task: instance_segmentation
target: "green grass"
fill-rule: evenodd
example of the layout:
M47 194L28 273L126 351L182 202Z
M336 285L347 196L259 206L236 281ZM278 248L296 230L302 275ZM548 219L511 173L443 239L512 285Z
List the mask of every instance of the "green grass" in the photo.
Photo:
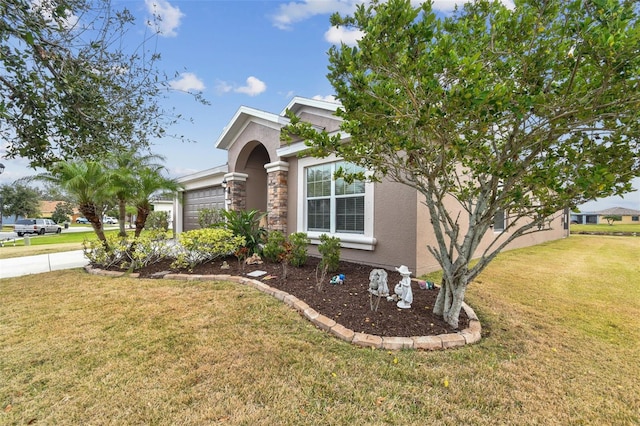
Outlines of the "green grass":
M50 234L29 236L29 246L25 245L25 238L20 238L13 241L4 241L2 246L0 246L0 259L40 254L44 254L56 252L82 249L82 243L85 239L90 240L94 240L98 238L90 226L86 232L65 232L64 230L59 234ZM114 229L105 231L105 235L119 232Z
M484 323L481 343L454 350L435 352L402 351L394 352L356 348L321 331L277 300L246 286L219 282L196 282L97 277L75 270L0 280L0 424L245 424L268 425L330 424L477 425L514 424L605 424L628 425L640 423L640 329L637 324L640 313L640 238L574 236L563 240L501 254L469 289L466 298Z
M614 225L602 224L574 224L570 225L570 232L603 232L607 233L622 232L636 232L640 236L640 224L623 224L614 222Z

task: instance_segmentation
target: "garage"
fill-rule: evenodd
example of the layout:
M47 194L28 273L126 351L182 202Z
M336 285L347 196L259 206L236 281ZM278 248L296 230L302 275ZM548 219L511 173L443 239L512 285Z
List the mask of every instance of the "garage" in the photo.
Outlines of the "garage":
M185 191L183 194L183 230L186 231L200 228L198 220L199 211L206 209L224 209L224 189L220 186L212 186L210 187L202 188Z

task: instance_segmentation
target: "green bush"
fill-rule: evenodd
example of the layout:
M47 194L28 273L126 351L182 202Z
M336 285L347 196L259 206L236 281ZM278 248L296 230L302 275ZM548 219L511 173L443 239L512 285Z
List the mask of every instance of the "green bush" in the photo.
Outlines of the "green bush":
M151 230L164 231L164 232L168 231L169 221L169 212L165 211L152 211L147 218L145 225L145 229Z
M85 240L83 243L83 250L86 257L88 258L92 265L104 268L116 267L123 269L135 270L158 262L172 256L172 248L166 239L166 234L162 231L148 231L137 238L125 237L121 237L116 234L108 234L106 237L107 245L98 240Z
M257 210L245 211L231 211L221 210L220 213L224 220L215 224L214 227L230 230L233 235L245 238L245 245L249 250L249 256L255 253L260 254L260 244L264 242L264 239L267 234L266 229L260 226L261 219L266 216L266 213L261 213Z
M205 228L184 232L180 234L179 239L180 243L176 257L176 261L171 265L175 267L188 267L191 269L198 264L208 262L218 258L234 254L242 247L246 246L246 239L242 236L236 235L231 231L227 229L213 228Z
M331 237L326 234L322 234L320 237L321 244L317 247L322 257L320 264L320 267L328 272L334 272L338 270L340 258L340 239L336 237Z
M291 251L289 255L289 262L292 266L296 267L300 267L306 264L308 257L308 245L310 244L310 240L305 232L297 232L289 235L288 239L291 247ZM338 257L339 259L339 252Z
M215 208L211 209L203 209L198 212L198 222L201 228L205 228L212 227L223 220L223 217L221 213L222 209L217 209Z
M274 262L280 262L285 249L284 245L286 241L284 234L280 230L275 230L268 233L267 238L262 251L264 257L267 261Z

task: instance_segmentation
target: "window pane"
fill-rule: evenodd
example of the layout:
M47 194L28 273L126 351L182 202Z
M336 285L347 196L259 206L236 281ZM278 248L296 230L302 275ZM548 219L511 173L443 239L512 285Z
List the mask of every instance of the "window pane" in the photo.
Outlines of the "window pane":
M494 219L494 231L503 231L505 228L505 213L502 209L495 214Z
M364 197L362 196L356 197L340 198L336 199L336 231L339 232L364 233Z
M364 182L357 180L350 184L347 184L342 178L336 179L336 195L341 195L364 194ZM364 169L353 164L345 162L336 163L336 171L342 168L346 174L355 173L359 172L364 171Z
M307 224L308 230L315 231L330 231L330 199L317 199L315 200L308 200L307 205Z
M331 192L331 164L327 165L316 166L307 168L307 197L329 196Z

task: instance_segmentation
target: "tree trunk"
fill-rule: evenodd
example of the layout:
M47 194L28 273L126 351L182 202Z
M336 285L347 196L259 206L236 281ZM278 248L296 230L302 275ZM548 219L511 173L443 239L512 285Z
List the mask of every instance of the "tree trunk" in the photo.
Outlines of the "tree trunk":
M103 229L100 215L97 211L95 205L89 205L83 205L79 206L79 210L84 216L91 224L98 238L103 244L106 248L107 246L106 237Z
M150 213L150 209L138 207L137 212L135 223L135 235L136 239L141 233L145 225L147 218Z
M440 289L433 310L434 314L441 317L451 326L457 330L459 323L459 316L467 286L467 281L463 278L458 280L463 282L452 284L443 277Z
M118 200L119 215L118 220L119 218L119 236L123 237L127 236L125 228L126 214L126 204L124 200Z

